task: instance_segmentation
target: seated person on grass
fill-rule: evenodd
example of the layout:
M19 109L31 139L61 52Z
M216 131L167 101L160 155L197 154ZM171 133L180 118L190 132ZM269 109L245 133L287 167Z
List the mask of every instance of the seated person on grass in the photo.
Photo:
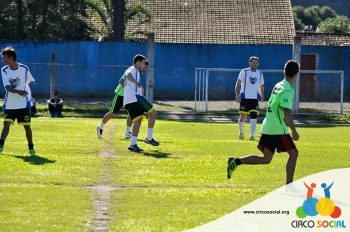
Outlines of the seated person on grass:
M59 97L59 93L56 89L56 91L54 91L54 95L53 98L52 98L47 101L49 109L50 117L62 117L63 102L64 101L60 98Z

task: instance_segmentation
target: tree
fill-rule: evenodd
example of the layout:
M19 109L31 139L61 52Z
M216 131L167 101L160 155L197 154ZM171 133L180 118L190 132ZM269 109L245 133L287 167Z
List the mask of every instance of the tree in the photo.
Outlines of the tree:
M339 17L335 11L331 8L327 6L320 7L318 6L313 6L305 8L299 6L295 6L291 9L293 10L293 15L295 27L296 30L304 30L306 26L309 27L311 26L312 30L316 30L318 27L320 32L329 31L345 31L345 27L347 16L340 16L346 18L337 18ZM335 23L340 23L336 26ZM320 28L322 24L322 29Z
M324 21L320 23L319 27L319 31L323 33L331 33L335 34L350 33L350 19L345 16L338 16L334 18L329 18Z
M81 0L11 0L3 0L0 10L0 39L4 39L21 40L25 39L32 40L90 40L92 39L91 35L94 29L89 27L85 21L88 16L86 13L86 4Z
M101 19L107 32L105 36L100 40L108 40L123 41L126 39L133 40L136 35L144 35L148 32L144 30L137 30L131 33L131 36L126 37L125 33L128 22L133 21L135 24L136 28L150 23L152 19L152 15L148 9L144 6L143 1L141 1L135 5L130 8L126 8L127 0L104 0L101 2L98 0L86 0L87 5L97 12Z

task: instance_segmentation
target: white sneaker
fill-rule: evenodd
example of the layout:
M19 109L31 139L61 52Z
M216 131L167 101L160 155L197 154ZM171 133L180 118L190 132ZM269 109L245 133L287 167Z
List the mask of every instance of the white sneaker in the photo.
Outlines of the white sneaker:
M130 139L132 137L132 133L130 132L126 132L124 138L126 139Z
M98 125L96 128L97 137L100 139L102 139L102 137L103 129L100 129Z
M244 134L240 133L239 136L239 140L244 140Z

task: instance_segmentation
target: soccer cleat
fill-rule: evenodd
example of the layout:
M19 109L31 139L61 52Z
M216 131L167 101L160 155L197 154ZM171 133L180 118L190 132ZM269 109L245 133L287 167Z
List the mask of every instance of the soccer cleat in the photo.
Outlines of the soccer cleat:
M126 132L124 138L126 139L130 139L132 137L132 133L130 132Z
M137 144L133 145L130 145L128 148L128 150L135 152L138 152L136 153L143 151L140 147L139 148Z
M239 140L244 140L244 134L240 133L239 136Z
M98 125L96 128L97 137L100 139L102 139L102 137L103 129L100 129Z
M159 142L153 139L155 138L150 139L152 140L148 140L146 137L144 141L144 142L153 146L159 146Z
M235 170L237 165L236 166L235 159L234 157L229 157L228 160L227 174L227 178L230 179L234 170Z
M36 156L35 150L34 149L30 149L29 151L29 155L32 156Z
M251 136L249 140L251 141L255 141L255 137L253 136Z
M0 146L0 152L1 154L4 148L4 146Z

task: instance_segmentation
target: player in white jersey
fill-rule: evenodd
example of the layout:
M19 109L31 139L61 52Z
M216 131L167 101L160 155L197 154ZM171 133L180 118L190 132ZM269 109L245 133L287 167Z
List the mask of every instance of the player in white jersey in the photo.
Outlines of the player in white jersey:
M264 80L262 72L257 69L259 65L259 58L255 56L251 56L249 60L250 67L242 70L239 74L236 84L235 88L236 98L236 102L240 103L240 107L239 114L240 112L239 125L239 139L244 139L244 126L247 115L249 115L250 119L250 140L252 141L256 140L254 136L257 122L257 117L259 113L259 109L258 102L259 97L258 92L260 95L260 100L264 102Z
M140 81L141 74L147 66L147 62L146 58L142 55L139 54L134 57L133 62L133 66L127 69L126 74L126 78L124 84L124 96L123 103L127 111L133 122L132 135L131 139L131 143L128 149L131 151L138 152L143 150L137 146L137 138L142 119L148 118L148 129L147 136L144 141L146 143L155 146L159 146L159 142L153 138L153 130L156 118L156 111L153 107L144 97L144 90Z
M23 125L25 129L27 141L28 141L29 155L35 155L34 147L32 137L32 131L30 125L31 120L30 103L30 99L28 99L28 92L30 92L28 83L34 80L27 66L16 62L16 53L14 49L10 47L6 47L1 51L2 58L5 65L1 70L2 79L4 87L6 91L4 101L4 124L0 140L0 152L4 151L3 150L5 141L9 133L10 126L17 119L18 124Z

